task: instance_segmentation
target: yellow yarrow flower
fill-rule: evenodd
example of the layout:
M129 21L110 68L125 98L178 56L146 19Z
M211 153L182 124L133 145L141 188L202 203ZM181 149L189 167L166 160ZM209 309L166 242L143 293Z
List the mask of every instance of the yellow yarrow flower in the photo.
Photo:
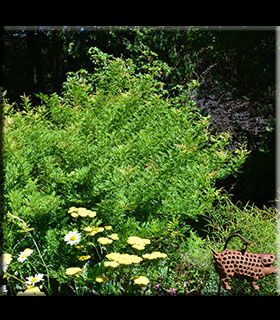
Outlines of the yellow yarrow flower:
M133 244L132 247L138 250L144 250L145 249L145 245L143 244Z
M82 207L76 208L78 207L71 207L68 211L68 212L71 216L75 218L79 216L83 217L87 217L94 218L96 216L96 212Z
M69 276L76 275L82 272L82 269L78 267L69 267L71 268L67 268L65 272L67 276L68 275Z
M104 230L104 228L102 227L92 227L92 231L87 235L92 236L93 236L100 232L103 232Z
M40 291L40 289L38 287L28 286L26 290L22 292L17 293L17 296L46 296L44 292Z
M77 208L75 207L70 207L68 211L68 213L76 212L77 210Z
M96 282L97 282L101 283L105 281L109 281L109 278L103 275L100 275L95 278Z
M128 255L126 256L122 256L119 258L117 262L120 264L127 265L129 265L133 263L133 262Z
M167 256L167 254L156 251L154 253L153 251L150 255L149 253L142 255L143 258L151 260L161 258L166 258Z
M88 210L85 208L81 208L83 207L77 209L77 213L82 217L86 217L88 214Z
M118 234L116 233L114 233L108 236L108 237L113 240L119 240Z
M130 236L127 241L127 243L132 244L133 244L137 243L138 240L138 243L140 238L135 236Z
M82 256L77 256L78 260L83 261L85 261L91 258L91 256L89 255L80 255Z
M125 254L113 253L109 253L111 254L107 254L106 257L107 258L110 260L118 262L120 264L129 265L135 263L139 263L143 260L141 257L134 255Z
M87 248L85 246L81 245L76 245L75 248L79 250L84 250Z
M144 249L139 249L137 248L146 247L144 246L151 243L149 239L142 238L135 236L130 236L127 241L127 242L133 246L137 246L135 248L139 250L143 250Z
M91 211L89 212L88 213L88 217L93 218L96 216L96 212L95 211Z
M107 254L106 257L110 260L117 261L120 256L120 254L118 253L109 253L111 254Z
M133 263L140 263L143 259L140 257L136 255L129 255L130 257L129 258L132 262Z
M105 237L101 237L96 240L101 244L106 245L106 244L110 244L114 241L110 239Z
M71 216L75 218L79 216L80 215L76 212L72 212L74 213L71 213Z
M132 248L139 250L144 250L146 245L151 243L149 239L142 238L135 236L130 236L127 241L131 246L132 244Z
M119 264L119 263L115 261L105 261L104 264L105 267L110 267L115 268L120 265Z
M84 230L86 232L91 232L93 230L92 227L86 226L88 227L85 227L81 230Z
M70 207L68 211L68 212L71 216L75 218L79 216L77 212L77 209L79 208L77 208L73 206L74 207Z
M148 278L144 276L135 276L137 277L133 277L134 283L140 285L144 285L144 286L148 284L150 282Z

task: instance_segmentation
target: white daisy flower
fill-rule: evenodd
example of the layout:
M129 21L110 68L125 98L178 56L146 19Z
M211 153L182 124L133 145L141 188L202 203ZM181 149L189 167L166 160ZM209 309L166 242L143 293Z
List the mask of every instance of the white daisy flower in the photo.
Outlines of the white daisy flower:
M42 274L35 274L35 276L33 276L27 277L27 279L26 284L29 285L33 285L33 286L37 283L43 280L44 275Z
M33 253L33 250L28 248L26 249L19 254L19 256L17 260L22 263L23 262Z
M79 233L75 230L76 231L71 231L67 234L65 235L64 240L69 244L72 246L73 245L75 245L79 243L81 239L81 234Z

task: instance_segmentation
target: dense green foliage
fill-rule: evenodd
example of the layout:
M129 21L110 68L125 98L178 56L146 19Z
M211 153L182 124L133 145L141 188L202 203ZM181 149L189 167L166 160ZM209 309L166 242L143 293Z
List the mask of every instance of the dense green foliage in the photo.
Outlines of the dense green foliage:
M96 70L92 74L84 69L74 72L69 72L61 94L38 94L42 104L33 106L28 96L22 96L22 111L5 101L4 144L5 190L4 251L15 256L26 248L36 249L39 258L33 262L36 272L47 272L48 283L45 288L48 294L91 294L95 292L102 294L138 294L167 293L170 287L177 287L180 293L202 292L206 294L216 294L207 239L217 244L222 243L231 231L241 230L248 239L259 241L255 249L274 251L275 225L275 212L250 208L241 210L231 203L227 195L215 187L216 180L236 174L246 159L247 151L242 145L231 151L226 148L230 140L230 134L226 132L211 134L208 129L211 122L210 116L202 116L191 93L200 85L196 80L188 81L188 94L170 95L160 78L164 73L167 77L171 70L167 64L157 59L157 54L148 50L137 58L146 62L137 65L130 59L116 58L93 47L88 52ZM124 279L122 271L113 274L108 286L97 283L93 279L104 271L104 257L109 252L106 245L99 245L96 240L84 240L88 235L83 236L85 253L92 256L91 262L74 261L76 253L70 250L62 239L71 230L81 230L87 226L96 227L110 224L121 240L114 242L114 251L132 253L125 242L129 236L138 236L150 239L150 247L155 251L159 250L167 254L167 258L157 266L141 264L127 274L132 277L145 274L152 281L151 286L140 292L131 288L128 277ZM96 219L86 223L69 216L68 210L72 207L83 207L97 212ZM27 263L23 264L16 262L9 267L21 277L33 268ZM79 278L69 279L65 273L66 269L74 266L85 268L85 273ZM275 293L275 283L272 277L264 280L268 285L263 293ZM209 230L206 237L201 235L201 226L197 226L202 220L207 221ZM11 292L16 293L15 278L11 276ZM152 284L161 283L160 290L155 290ZM24 220L25 226L20 225L18 218Z
M103 69L92 75L83 70L69 76L64 85L65 90L61 98L55 94L50 96L41 95L43 103L40 107L30 109L27 97L23 103L27 111L17 113L5 119L11 122L6 132L5 158L9 160L5 183L6 193L9 197L9 206L12 211L23 210L25 216L43 214L49 214L50 202L55 211L58 205L67 207L81 203L85 206L101 210L102 214L110 222L110 215L121 218L128 215L143 220L150 216L162 215L170 217L174 215L186 218L194 218L207 212L212 206L214 199L214 183L216 179L236 172L245 159L246 152L242 148L231 152L223 150L229 137L224 133L213 137L208 131L209 118L201 116L189 97L163 98L167 93L162 88L162 83L155 80L153 73L162 72L156 61L151 64L150 73L134 73L133 61L108 58L105 54L97 52L91 56L105 63ZM46 197L46 205L38 209L38 199ZM34 205L25 199L27 195L33 194ZM193 81L190 86L197 85Z

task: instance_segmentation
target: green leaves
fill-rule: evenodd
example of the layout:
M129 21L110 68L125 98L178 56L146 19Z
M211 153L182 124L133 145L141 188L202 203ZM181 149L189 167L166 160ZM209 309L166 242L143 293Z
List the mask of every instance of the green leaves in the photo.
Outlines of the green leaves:
M31 110L32 106L31 100L30 96L26 96L24 93L21 97L22 101L22 105L23 107L27 112Z
M22 156L20 163L28 168L20 183L23 188L29 183L27 178L36 179L37 192L56 193L57 203L71 205L73 200L102 208L102 214L108 221L121 219L126 214L134 215L139 219L164 211L170 218L179 215L195 218L209 209L213 200L213 185L217 177L226 176L236 171L245 159L246 152L241 149L234 154L225 154L223 150L227 142L226 134L214 137L207 134L210 118L202 116L195 106L191 94L169 97L157 77L162 72L168 72L168 66L158 60L156 55L151 52L143 52L148 58L143 68L136 68L132 60L116 58L101 51L97 48L90 48L89 54L94 63L99 65L94 75L83 69L69 74L63 86L64 90L61 97L56 94L48 95L39 94L43 104L34 111L30 116L37 119L36 124L25 131L26 115L19 113L13 119L16 129L10 129L7 134L7 142L11 134L14 140L20 141L19 150L13 155L7 150L10 156L7 166L11 165L18 153L23 151L23 146L27 146L24 152L29 157ZM188 84L189 93L200 84L194 80ZM12 167L7 181L18 181ZM29 100L25 97L26 108L30 108ZM38 113L47 115L35 118ZM210 176L214 171L218 174ZM13 187L11 182L8 186Z

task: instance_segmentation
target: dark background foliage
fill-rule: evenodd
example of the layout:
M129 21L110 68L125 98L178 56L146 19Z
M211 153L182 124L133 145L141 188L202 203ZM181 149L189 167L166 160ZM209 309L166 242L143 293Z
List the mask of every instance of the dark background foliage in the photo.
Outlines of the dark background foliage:
M246 143L251 153L241 175L219 182L233 193L236 199L245 203L250 200L258 205L268 205L274 201L275 193L275 40L275 30L251 30L244 28L231 30L205 28L168 28L160 27L154 28L116 27L112 28L92 27L23 27L6 27L2 37L3 57L2 73L3 77L3 87L7 92L6 97L18 103L20 109L20 95L30 95L34 103L41 103L35 94L41 92L46 93L61 92L62 84L66 79L67 72L93 68L87 53L90 47L95 46L107 53L133 59L139 67L143 67L146 62L141 53L145 51L152 51L173 69L169 75L162 74L162 80L171 94L187 89L187 84L193 79L197 79L201 85L194 94L197 104L204 114L210 114L214 120L211 130L220 132L226 130L232 134L232 142L229 148L234 148L237 143Z

